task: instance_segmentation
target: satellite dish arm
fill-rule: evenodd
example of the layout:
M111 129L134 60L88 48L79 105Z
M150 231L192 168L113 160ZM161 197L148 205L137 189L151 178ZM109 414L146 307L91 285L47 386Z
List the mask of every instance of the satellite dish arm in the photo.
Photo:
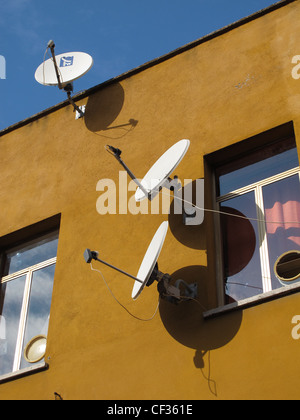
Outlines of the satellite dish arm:
M57 79L59 89L63 89L63 86L61 80L60 81L60 76L55 56L54 48L55 50L55 44L53 40L50 40L47 45L51 52L53 58L53 62ZM70 103L77 112L79 113L80 117L84 117L84 112L79 108L71 97L71 92L73 89L72 83L68 83L64 88L64 89L67 93L68 99Z
M144 283L142 281L124 271L102 260L98 258L98 252L96 251L92 251L88 249L86 249L84 253L85 262L90 263L92 260L93 259L109 267L125 275L140 283Z
M56 76L57 76L58 84L59 89L62 89L62 86L58 69L55 56L55 52L54 51L55 45L53 40L50 40L48 43L48 48L50 48L53 59L53 63L55 68Z
M65 89L67 92L68 99L71 105L73 106L74 110L76 110L80 115L80 117L83 117L84 116L84 112L78 107L74 101L71 96L71 91L69 90L67 90L69 86L68 84L65 88ZM70 88L71 90L71 87Z
M111 153L123 167L126 171L130 177L138 186L148 198L150 200L151 200L151 196L149 193L138 180L135 176L130 170L121 158L120 156L122 152L120 149L117 149L112 146L107 145L106 147L110 150Z

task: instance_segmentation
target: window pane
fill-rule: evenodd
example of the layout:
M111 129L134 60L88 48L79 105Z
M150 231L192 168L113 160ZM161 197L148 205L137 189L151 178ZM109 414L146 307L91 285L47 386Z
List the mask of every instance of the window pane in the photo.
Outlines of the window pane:
M247 298L262 293L261 275L259 249L259 239L257 222L231 216L221 215L221 221L224 257L225 289L227 303ZM257 218L254 191L223 202L220 211L240 216L252 218Z
M278 257L287 251L296 250L300 250L300 188L299 175L295 175L271 184L263 188L263 192L266 220L268 222L266 226L272 281L272 289L282 287L275 275L273 267Z
M7 256L5 274L11 274L49 259L55 257L57 252L58 236L57 232L45 236L41 239L29 242L21 247L16 248L12 250L5 255Z
M217 170L217 174L219 177L219 195L221 196L245 186L249 185L299 166L298 156L296 146L291 149L282 151L280 147L276 148L272 148L256 152L252 154L250 153L245 157L236 160L229 165L225 165Z
M55 265L52 265L33 272L27 319L25 330L24 341L22 355L21 368L24 368L28 366L33 366L29 363L24 359L24 350L28 342L37 335L43 335L47 336L50 311L54 277Z
M23 297L26 276L23 276L5 283L1 284L0 293L0 329L1 333L0 338L0 376L11 372L13 368L14 356L15 356L16 344L19 326Z

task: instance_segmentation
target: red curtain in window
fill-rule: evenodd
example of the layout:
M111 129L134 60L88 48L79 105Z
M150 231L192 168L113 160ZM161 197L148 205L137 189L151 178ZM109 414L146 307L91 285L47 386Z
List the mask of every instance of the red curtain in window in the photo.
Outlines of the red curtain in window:
M279 233L280 229L283 229L286 233L287 239L293 242L300 247L300 238L299 234L300 222L300 202L291 200L283 203L277 200L271 209L265 209L265 217L267 224L267 234L274 234Z
M272 248L277 257L282 253L294 249L299 249L300 245L300 188L299 175L297 174L275 182L263 187L263 194L265 211L266 227L269 247Z

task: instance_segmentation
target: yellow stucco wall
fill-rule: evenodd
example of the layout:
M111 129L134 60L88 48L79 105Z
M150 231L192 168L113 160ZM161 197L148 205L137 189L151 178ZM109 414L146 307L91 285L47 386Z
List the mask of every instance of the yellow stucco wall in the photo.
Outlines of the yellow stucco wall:
M209 284L214 281L207 266L206 238L211 234L206 223L199 227L185 227L173 216L148 214L100 215L96 210L96 202L100 194L95 188L99 179L109 178L118 183L120 166L104 149L106 143L121 148L123 159L138 177L142 177L145 172L166 149L182 138L190 139L191 147L176 171L180 179L196 179L204 176L203 156L207 154L287 122L293 120L298 147L300 136L300 84L291 77L293 55L299 54L300 2L295 1L140 72L104 87L79 103L88 105L85 119L75 121L72 107L64 107L0 137L1 174L0 195L1 208L0 237L61 212L60 233L46 357L49 370L0 385L0 399L54 399L54 391L66 399L196 399L299 398L299 361L300 341L293 340L291 335L293 315L300 314L299 293L251 308L204 321L201 306L192 301L175 307L163 301L157 315L151 322L138 321L123 310L112 298L99 274L91 271L83 258L84 248L98 249L101 258L135 275L152 236L162 221L169 220L170 228L159 261L159 269L172 274L180 271L198 283L201 304L211 308L216 297L208 294ZM147 319L155 312L158 296L155 285L146 289L136 302L131 299L132 281L108 268L94 263L102 272L117 298L136 316ZM133 120L134 125L122 126ZM128 201L134 193L128 192Z

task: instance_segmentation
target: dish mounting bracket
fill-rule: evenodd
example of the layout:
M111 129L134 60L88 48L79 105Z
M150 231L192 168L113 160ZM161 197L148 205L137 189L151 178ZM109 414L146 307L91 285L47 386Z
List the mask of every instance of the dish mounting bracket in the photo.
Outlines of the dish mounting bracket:
M58 83L58 86L60 90L65 90L67 94L69 102L73 107L76 112L75 120L76 118L76 120L83 117L85 114L85 106L81 106L81 107L77 106L71 96L71 92L73 92L73 83L69 83L65 85L63 84L61 80L59 71L56 60L55 53L55 44L53 40L50 40L47 45L51 52L56 75Z

